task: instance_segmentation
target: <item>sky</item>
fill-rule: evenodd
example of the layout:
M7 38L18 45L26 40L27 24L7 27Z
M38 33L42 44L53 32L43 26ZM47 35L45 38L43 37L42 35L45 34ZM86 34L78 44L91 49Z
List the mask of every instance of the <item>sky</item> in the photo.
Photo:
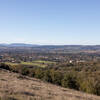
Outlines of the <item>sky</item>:
M62 45L72 45L76 44L87 45L87 44L94 45L100 45L100 0L0 0L0 43L21 43L40 44L44 44L49 45L53 44Z

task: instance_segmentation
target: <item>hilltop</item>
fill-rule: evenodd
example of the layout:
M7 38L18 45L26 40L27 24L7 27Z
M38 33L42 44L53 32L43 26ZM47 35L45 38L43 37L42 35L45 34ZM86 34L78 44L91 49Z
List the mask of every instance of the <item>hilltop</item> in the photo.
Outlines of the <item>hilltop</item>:
M50 84L42 81L38 79L28 77L20 75L21 74L18 74L4 70L1 70L0 68L0 96L3 98L0 100L100 100L100 97L98 96L88 94L76 91L71 89L67 89L62 87ZM10 98L12 99L9 99Z

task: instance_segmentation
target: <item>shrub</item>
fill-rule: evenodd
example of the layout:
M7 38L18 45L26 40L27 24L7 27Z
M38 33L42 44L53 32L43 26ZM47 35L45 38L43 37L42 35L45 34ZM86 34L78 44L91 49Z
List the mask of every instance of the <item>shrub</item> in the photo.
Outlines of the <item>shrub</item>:
M85 92L93 94L100 95L100 82L96 80L96 79L92 77L91 79L90 77L84 80L84 81L80 83L80 90Z
M44 71L44 73L43 80L48 82L52 82L52 79L50 74L50 70L48 70Z
M51 82L58 85L61 85L62 75L60 72L54 70L50 70L50 74L52 82L51 80Z
M9 66L3 63L1 63L0 66L0 68L8 70L10 70Z
M62 80L62 84L61 85L66 88L77 89L78 91L78 85L76 77L74 77L74 76L70 74L66 74Z
M29 69L25 67L24 66L21 70L21 74L24 75L28 75L29 73Z
M35 70L35 77L41 79L43 79L44 74L42 69L38 68Z

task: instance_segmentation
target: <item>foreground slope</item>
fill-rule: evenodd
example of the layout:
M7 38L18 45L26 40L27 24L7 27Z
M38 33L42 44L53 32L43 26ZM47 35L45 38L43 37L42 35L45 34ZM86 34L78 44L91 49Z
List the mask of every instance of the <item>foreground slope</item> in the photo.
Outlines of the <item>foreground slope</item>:
M43 82L40 80L33 78L26 77L19 74L14 73L4 70L0 70L0 98L1 96L2 100L5 100L5 98L9 97L16 98L14 99L10 99L13 100L100 100L100 97L88 94L87 94L80 92L69 89L63 88L58 86Z

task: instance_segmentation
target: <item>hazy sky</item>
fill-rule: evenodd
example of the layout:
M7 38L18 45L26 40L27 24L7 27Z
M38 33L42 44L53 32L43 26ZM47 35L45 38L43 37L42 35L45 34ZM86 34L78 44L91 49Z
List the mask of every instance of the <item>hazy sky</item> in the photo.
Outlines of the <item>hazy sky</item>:
M100 0L0 0L0 43L23 43L42 44L100 44Z

